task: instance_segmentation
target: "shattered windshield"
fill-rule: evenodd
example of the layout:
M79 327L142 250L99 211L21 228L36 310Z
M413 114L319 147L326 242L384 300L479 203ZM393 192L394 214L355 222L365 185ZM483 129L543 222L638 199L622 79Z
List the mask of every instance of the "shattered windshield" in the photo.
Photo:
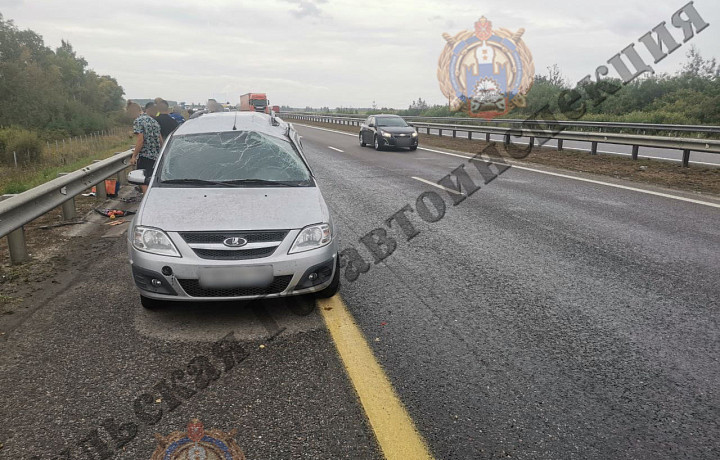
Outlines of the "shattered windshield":
M299 155L288 141L253 131L234 131L228 132L173 136L164 156L159 179L161 183L179 183L203 185L231 184L241 186L283 185L306 186L312 185L310 172Z

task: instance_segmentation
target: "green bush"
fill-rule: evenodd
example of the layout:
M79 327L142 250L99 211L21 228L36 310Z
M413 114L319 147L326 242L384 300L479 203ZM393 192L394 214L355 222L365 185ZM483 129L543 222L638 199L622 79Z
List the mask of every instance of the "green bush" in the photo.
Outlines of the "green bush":
M31 131L13 127L0 129L0 159L2 163L11 165L14 164L14 151L17 155L18 163L27 164L39 162L42 158L42 151L43 144L37 133Z

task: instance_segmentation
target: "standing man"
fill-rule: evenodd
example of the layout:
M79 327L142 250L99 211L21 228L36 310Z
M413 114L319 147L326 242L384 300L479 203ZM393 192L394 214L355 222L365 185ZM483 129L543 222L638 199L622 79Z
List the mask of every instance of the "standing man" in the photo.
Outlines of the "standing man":
M144 194L146 192L148 183L153 172L156 160L159 156L163 140L160 130L160 126L158 122L149 116L148 113L142 113L140 106L136 103L129 101L126 110L135 119L133 123L133 132L136 136L136 141L130 164L136 165L136 169L141 169L145 170L146 184L141 186ZM150 103L146 106L146 110L152 113L153 107L148 107Z
M179 124L169 113L169 105L163 98L155 98L155 107L158 115L153 118L160 124L162 139L167 139L172 132L176 129Z

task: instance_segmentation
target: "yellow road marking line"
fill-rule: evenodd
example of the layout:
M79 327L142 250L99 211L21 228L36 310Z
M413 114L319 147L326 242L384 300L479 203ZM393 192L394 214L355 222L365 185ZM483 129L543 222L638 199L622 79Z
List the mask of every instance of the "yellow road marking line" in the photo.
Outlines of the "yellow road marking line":
M429 460L433 458L426 443L415 427L413 422L380 365L376 360L370 347L340 297L337 295L329 299L318 299L318 305L350 379L358 395L381 449L387 460Z

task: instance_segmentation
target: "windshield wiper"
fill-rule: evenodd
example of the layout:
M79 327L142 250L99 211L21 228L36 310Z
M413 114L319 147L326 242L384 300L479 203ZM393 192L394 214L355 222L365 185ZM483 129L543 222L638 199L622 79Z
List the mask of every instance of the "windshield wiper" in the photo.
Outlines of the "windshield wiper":
M208 185L216 185L228 187L236 187L236 185L233 185L232 182L220 181L212 181L200 179L185 178L181 179L176 179L162 180L161 183L168 184L185 184Z
M227 181L223 181L223 183L237 185L252 185L275 186L299 187L310 183L310 180L306 180L294 182L280 181L274 181L262 179L251 178L249 179L240 179Z

